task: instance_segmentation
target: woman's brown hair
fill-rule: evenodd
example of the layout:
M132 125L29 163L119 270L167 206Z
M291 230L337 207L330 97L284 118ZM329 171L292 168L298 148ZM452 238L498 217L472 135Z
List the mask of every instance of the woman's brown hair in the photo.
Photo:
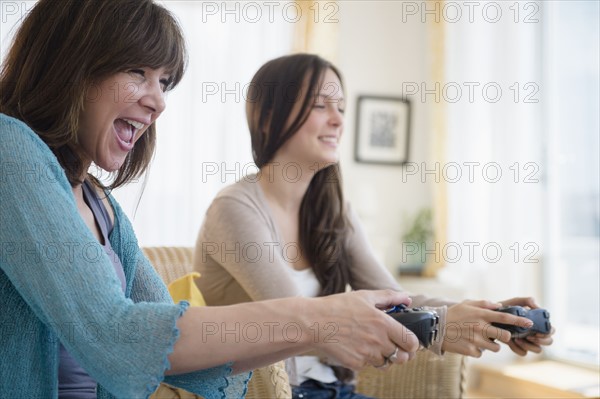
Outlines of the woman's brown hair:
M187 60L184 38L180 27L174 17L165 9L151 0L39 0L20 26L0 73L0 112L21 120L37 133L56 155L72 185L79 183L84 168L78 148L79 118L88 89L110 75L134 68L144 67L155 68L165 67L172 78L167 91L176 86L182 79ZM116 188L143 174L149 165L155 148L156 129L154 123L139 139L112 181L110 188Z
M255 75L248 89L246 109L251 138L254 160L259 169L271 161L280 147L297 132L307 119L322 84L325 72L330 68L342 82L341 73L332 64L318 56L310 54L295 54L274 59L263 65ZM350 224L345 214L339 165L335 164L319 170L312 179L302 201L299 216L300 236L300 246L306 259L312 266L316 276L321 285L321 295L328 295L345 291L350 276L348 256L344 246ZM290 121L292 110L297 100L302 102L300 112Z

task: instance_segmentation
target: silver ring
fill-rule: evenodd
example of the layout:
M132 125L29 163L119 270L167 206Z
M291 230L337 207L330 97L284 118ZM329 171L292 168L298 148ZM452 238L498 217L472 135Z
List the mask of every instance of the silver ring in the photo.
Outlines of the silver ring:
M388 367L391 363L389 359L390 358L384 357L384 363L382 365L378 366L373 366L377 369L384 369Z
M387 360L392 363L396 361L399 349L397 346L394 351L391 355L386 357Z

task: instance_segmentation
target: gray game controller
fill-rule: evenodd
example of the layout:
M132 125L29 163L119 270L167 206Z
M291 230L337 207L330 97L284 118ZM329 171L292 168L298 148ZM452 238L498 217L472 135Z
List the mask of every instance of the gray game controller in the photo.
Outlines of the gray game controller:
M512 314L518 316L527 318L534 323L532 327L527 328L509 324L496 323L492 323L493 326L507 330L511 332L511 338L522 338L539 333L544 334L549 334L551 331L550 315L548 311L540 308L534 309L529 309L519 306L511 306L498 309L496 311Z
M424 348L427 348L431 346L437 337L438 333L439 319L437 312L430 310L426 310L422 308L408 308L404 305L398 305L384 311L389 315L399 322L415 334Z

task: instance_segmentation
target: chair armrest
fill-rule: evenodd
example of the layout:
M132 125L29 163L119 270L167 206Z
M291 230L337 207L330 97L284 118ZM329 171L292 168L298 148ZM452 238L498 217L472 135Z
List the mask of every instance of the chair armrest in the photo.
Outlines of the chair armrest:
M192 260L194 248L190 247L143 247L142 250L156 271L167 285L173 281L193 271L193 267Z
M284 362L281 361L276 363L254 370L251 380L249 381L246 399L262 399L266 398L279 399L291 399L292 397L288 375L285 370Z
M465 356L449 353L440 357L428 351L420 351L414 359L402 365L394 365L386 370L380 370L370 367L363 369L358 376L357 392L369 396L377 398L444 398L455 399L464 397L465 385Z

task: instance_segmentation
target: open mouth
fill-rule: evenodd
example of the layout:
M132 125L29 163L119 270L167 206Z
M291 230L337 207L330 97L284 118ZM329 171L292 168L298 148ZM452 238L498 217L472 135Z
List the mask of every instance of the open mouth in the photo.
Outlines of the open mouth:
M133 141L136 135L144 126L144 124L139 122L127 119L118 119L114 122L115 130L119 140L128 147L133 146Z

